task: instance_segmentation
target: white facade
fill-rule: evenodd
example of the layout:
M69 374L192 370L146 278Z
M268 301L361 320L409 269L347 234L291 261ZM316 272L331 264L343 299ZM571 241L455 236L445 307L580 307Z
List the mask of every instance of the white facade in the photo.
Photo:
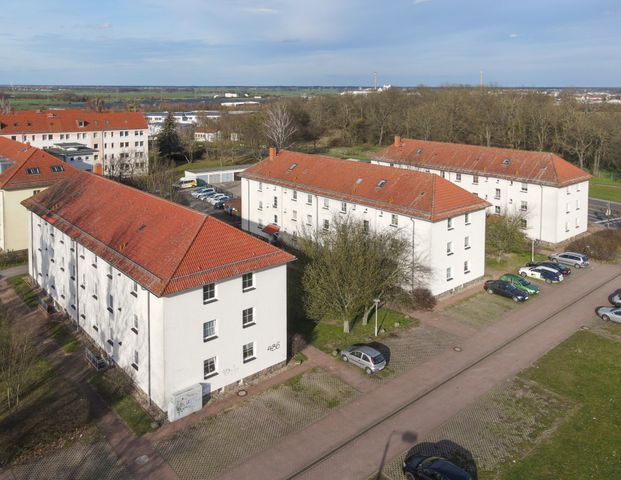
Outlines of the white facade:
M78 126L75 131L19 134L6 134L1 136L43 149L50 148L59 143L68 142L74 142L82 144L95 151L93 155L93 162L103 164L103 174L115 174L119 172L130 174L145 174L148 170L148 129L140 129L107 130L93 131L80 131Z
M491 203L487 213L494 214L521 214L525 222L525 232L528 237L550 243L562 242L587 231L588 223L588 200L589 182L585 181L564 187L556 187L501 178L425 168L379 160L372 160L373 164L414 170L436 174Z
M209 286L190 289L170 296L157 297L37 215L29 211L29 238L30 244L29 273L37 282L98 346L103 350L121 367L132 375L137 386L166 412L175 393L200 384L204 394L216 391L286 360L287 347L286 302L286 264L250 273L244 280L241 276L227 279Z
M340 200L242 177L242 229L269 239L262 229L269 224L277 224L281 232L295 237L308 233L320 233L321 229L330 228L336 218L348 216L359 221L368 222L368 229L375 231L395 229L413 245L413 258L431 268L431 274L427 286L435 296L460 287L484 275L485 259L485 210L481 210L434 222L381 210L364 204L344 202Z

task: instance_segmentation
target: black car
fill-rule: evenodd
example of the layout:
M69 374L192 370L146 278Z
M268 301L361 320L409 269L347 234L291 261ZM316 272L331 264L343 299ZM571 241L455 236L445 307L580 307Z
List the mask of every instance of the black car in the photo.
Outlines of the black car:
M512 299L516 302L523 301L527 300L529 298L527 293L523 291L518 289L508 282L501 280L489 280L484 283L484 288L488 293L493 294L493 293L507 297Z
M567 276L571 274L571 269L568 267L558 263L545 261L543 262L528 262L525 266L543 266L554 269L560 273L564 276Z
M473 480L471 475L461 468L444 458L435 456L423 456L412 454L406 458L403 464L403 472L408 480Z

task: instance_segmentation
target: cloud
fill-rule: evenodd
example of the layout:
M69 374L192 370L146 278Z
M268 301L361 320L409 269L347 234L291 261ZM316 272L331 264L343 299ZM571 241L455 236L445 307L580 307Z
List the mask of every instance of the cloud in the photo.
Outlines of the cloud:
M280 12L277 10L272 8L260 7L245 7L247 8L242 8L241 10L248 13L257 14L277 14Z
M418 5L419 4L431 2L433 0L414 0L413 3L414 5Z
M105 30L110 29L114 26L112 24L108 22L105 22L101 24L95 26L96 29Z
M517 33L510 33L509 36L509 38L517 38L521 36L521 34Z

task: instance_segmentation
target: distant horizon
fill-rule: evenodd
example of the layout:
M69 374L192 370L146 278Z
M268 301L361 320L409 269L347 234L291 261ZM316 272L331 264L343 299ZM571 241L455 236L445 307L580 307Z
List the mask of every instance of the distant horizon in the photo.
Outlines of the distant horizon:
M99 88L129 88L152 89L269 89L365 89L373 89L374 85L295 85L291 84L257 85L241 85L232 84L210 85L172 85L124 84L55 84L51 83L45 84L0 84L1 89L11 89L23 87L32 88L78 88L90 89ZM621 86L589 85L562 86L548 85L514 86L484 84L482 88L495 89L530 89L573 90L595 89L610 90L621 90ZM453 84L431 85L419 84L417 85L391 85L392 88L405 89L428 88L436 89L443 88L481 88L480 84ZM378 88L384 86L379 84Z

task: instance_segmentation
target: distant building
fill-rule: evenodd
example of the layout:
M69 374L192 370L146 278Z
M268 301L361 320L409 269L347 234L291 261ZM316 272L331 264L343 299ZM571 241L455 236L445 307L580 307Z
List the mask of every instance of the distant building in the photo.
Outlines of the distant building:
M405 139L396 136L393 144L376 154L371 163L381 165L436 174L490 202L488 214L521 214L524 229L529 238L551 243L562 242L587 231L588 216L589 174L556 155L551 153Z
M189 412L184 404L188 392L198 393L194 410L202 407L201 397L285 362L287 353L287 297L286 266L294 257L214 218L91 173L80 173L23 202L29 211L30 250L29 273L41 287L117 366L130 373L137 387L173 419Z
M78 173L78 171L55 157L35 147L0 137L0 250L23 250L28 248L28 211L21 205L22 201L63 179Z
M221 137L221 132L216 129L200 128L196 128L194 133L194 137L195 141L202 142L209 142L209 143L218 141Z
M74 142L64 142L60 143L57 143L52 146L44 149L49 153L78 169L88 171L93 171L97 150L90 148L83 144Z
M0 136L45 149L52 147L59 143L77 142L95 151L93 155L93 163L101 165L103 175L141 175L148 172L148 128L143 114L135 112L101 112L73 109L64 110L24 110L0 115Z
M219 111L199 110L200 111L173 112L173 116L177 125L180 127L184 127L198 125L201 119L206 119L217 120L221 115ZM161 129L163 123L169 112L151 112L145 114L145 118L148 124L149 133L149 137L154 137L158 135Z
M413 259L432 269L426 285L435 296L463 286L483 276L485 264L485 210L489 203L435 175L383 167L366 163L287 151L276 153L272 150L268 158L242 172L242 229L269 239L276 235L284 241L293 242L301 235L318 235L328 230L340 219L350 218L359 221L369 230L396 232L409 242Z

